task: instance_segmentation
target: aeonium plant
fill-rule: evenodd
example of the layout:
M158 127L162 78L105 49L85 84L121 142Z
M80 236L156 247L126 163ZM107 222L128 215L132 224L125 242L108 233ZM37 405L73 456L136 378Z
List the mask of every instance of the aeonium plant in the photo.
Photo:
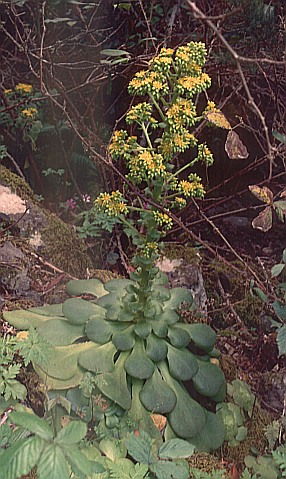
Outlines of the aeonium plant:
M164 433L165 440L176 437L186 439L199 450L207 451L218 448L223 441L225 432L221 413L216 411L216 405L225 399L226 387L223 372L210 359L218 354L215 348L216 334L208 325L199 323L186 324L178 312L181 302L192 303L193 297L187 288L166 288L167 278L155 267L161 248L161 239L173 223L168 211L184 207L190 197L203 198L204 188L200 177L191 171L186 179L181 179L181 174L200 161L210 166L214 158L205 143L199 144L191 129L210 110L217 111L213 103L209 102L204 112L198 115L193 97L210 86L210 77L202 70L207 55L204 44L191 42L176 49L162 49L158 55L150 61L148 70L137 73L129 85L129 93L143 96L145 101L134 105L126 115L126 121L139 136L130 135L124 130L115 131L108 149L113 161L124 160L127 171L126 176L132 191L103 193L95 200L94 209L104 226L121 222L136 248L133 260L135 270L128 279L115 279L103 284L96 279L72 281L67 285L67 292L72 296L61 305L48 306L22 311L5 313L5 320L22 329L34 326L39 334L55 347L48 367L34 362L34 368L45 381L49 390L64 393L74 411L81 411L81 418L92 419L93 399L101 393L106 401L106 408L102 410L97 430L105 436L110 431L119 438L129 430L145 430L160 442L163 438L151 419L152 414L163 415L166 421ZM176 172L173 159L191 147L197 154ZM93 295L97 299L89 301L78 296ZM82 387L88 376L90 387Z

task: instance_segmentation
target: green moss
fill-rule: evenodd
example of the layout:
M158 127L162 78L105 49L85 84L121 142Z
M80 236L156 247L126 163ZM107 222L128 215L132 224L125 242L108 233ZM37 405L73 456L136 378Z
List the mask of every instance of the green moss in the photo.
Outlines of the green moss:
M8 169L2 165L0 165L0 180L1 180L11 187L12 191L18 195L24 200L31 200L34 204L38 205L40 203L36 199L33 191L29 185L19 176L13 173Z
M194 264L198 265L200 259L198 255L198 250L195 248L191 246L185 245L181 245L170 243L166 243L164 247L164 251L163 252L166 257L171 260L175 259L179 259L182 258L186 263L190 264Z
M76 277L85 277L87 270L94 266L93 262L89 256L84 241L80 238L79 238L75 230L71 226L66 224L56 217L56 215L50 213L48 216L46 228L42 231L42 235L44 244L43 250L45 255L53 265Z
M224 469L221 459L209 453L194 453L193 455L188 458L189 465L191 469L194 468L199 469L204 472L211 474L215 470L220 470ZM192 477L192 475L189 476Z

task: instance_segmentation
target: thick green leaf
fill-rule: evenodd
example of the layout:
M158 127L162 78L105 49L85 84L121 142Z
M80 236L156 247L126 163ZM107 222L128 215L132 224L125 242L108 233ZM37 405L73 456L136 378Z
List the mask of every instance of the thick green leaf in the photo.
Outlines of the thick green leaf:
M47 305L39 307L35 307L29 308L29 311L46 316L57 316L62 317L64 316L62 310L62 303L58 304L55 304Z
M104 308L110 308L116 305L119 307L123 306L120 303L121 299L126 293L127 292L123 289L115 292L111 292L101 297L97 300L97 305Z
M148 301L144 309L144 314L145 318L152 318L157 317L162 314L163 310L161 301L153 300L149 300L151 301Z
M146 354L144 347L143 342L140 338L137 338L135 343L134 348L130 355L125 362L124 366L127 373L131 376L135 378L141 379L145 379L150 378L154 371L154 364L151 360Z
M172 461L159 460L154 463L150 465L150 470L154 473L156 478L161 479L189 479L190 475L189 467L187 461L176 461L178 462Z
M45 445L45 441L39 437L31 437L19 440L11 446L4 450L0 456L0 477L4 479L15 479L20 477L25 474L28 474L30 471L37 463Z
M156 460L156 457L154 453L154 441L145 431L140 429L138 435L132 434L129 437L125 442L126 448L127 446L128 453L135 461L146 464L150 464Z
M224 382L221 387L217 394L211 397L212 400L218 403L220 403L224 401L226 397L227 391L227 386L226 382Z
M53 319L62 319L62 317L54 316L50 316L39 314L32 312L28 309L29 310L25 310L3 311L3 319L16 328L22 330L26 330L32 327L37 327L41 322Z
M177 287L178 288L172 288L171 291L171 295L170 299L164 302L164 310L170 309L173 310L177 309L179 305L183 302L186 302L192 304L193 302L193 297L191 291L189 290L190 289Z
M152 326L153 331L157 337L158 336L160 338L164 338L167 336L168 332L168 326L165 321L154 319L149 321Z
M167 367L160 364L160 369L165 380L175 392L177 398L177 402L175 407L168 416L169 423L176 435L182 438L190 438L197 435L203 428L206 421L205 411L200 404L195 401L179 383L179 382L172 378Z
M107 465L108 473L108 478L117 479L143 479L148 472L148 466L144 464L134 463L130 460L126 458L121 458L114 463L109 461Z
M37 465L37 479L70 479L70 472L68 464L62 450L59 446L54 444L51 444L46 446L42 453L41 457Z
M153 289L152 290L152 297L156 297L161 301L165 301L169 300L171 296L170 289L168 289L162 285L154 285Z
M190 335L192 340L196 346L208 352L212 351L214 347L216 339L216 334L212 328L209 325L200 323L186 324L181 324L181 323L176 326L186 329Z
M128 285L136 285L136 283L134 283L134 281L127 279L123 279L118 278L110 280L109 281L105 283L104 287L107 291L111 292L115 292L125 290Z
M168 328L168 336L172 345L179 348L180 347L187 347L191 340L191 338L188 332L188 331L185 330L175 325Z
M52 319L39 323L36 329L40 336L50 343L55 346L65 346L69 345L73 343L78 339L84 336L84 325L79 325L70 323L66 319L60 318L62 319Z
M81 421L71 421L64 427L59 432L55 440L55 443L62 444L76 444L76 443L81 441L86 435L87 431L87 425Z
M274 276L279 276L279 275L283 270L285 268L285 264L283 263L278 263L280 264L275 264L271 269L271 274Z
M275 312L282 320L286 322L286 304L283 304L281 301L277 300L272 303L272 306Z
M196 436L189 439L189 440L195 447L197 452L209 452L218 449L222 444L225 438L225 428L220 413L215 414L209 411L205 411L206 413L206 422L201 432Z
M111 323L102 318L97 318L91 317L87 323L86 324L85 331L88 338L92 341L98 343L103 344L107 343L110 339L113 333L113 329Z
M112 337L112 341L117 350L124 351L125 351L129 350L133 348L135 344L135 337L133 333L134 326L132 325L131 325L123 331L119 331L114 333Z
M118 439L113 437L109 437L109 438L102 439L99 444L99 448L101 452L103 452L105 456L109 459L114 462L118 459L123 458L125 458L127 454L127 449L124 443L125 442L118 441Z
M178 314L175 310L169 309L167 309L156 319L161 320L165 322L169 325L172 325L178 322L180 318Z
M72 280L67 284L66 289L67 293L71 296L79 296L85 294L89 294L99 298L100 297L107 294L107 292L104 287L104 286L100 280L93 278L95 279L84 280L86 279L76 280Z
M33 363L33 367L45 385L47 391L56 390L66 390L75 387L79 385L82 379L83 375L83 370L78 367L78 372L68 379L63 380L61 379L52 377L47 375L46 371L45 371L39 366Z
M94 473L102 473L106 471L103 465L96 461L89 461L86 456L81 451L77 446L72 445L61 445L65 455L71 465L73 469L77 469L83 474L89 477Z
M279 353L279 356L286 354L286 324L283 325L283 326L278 329L277 336L277 341Z
M111 373L106 373L98 377L97 386L103 394L116 403L124 409L129 410L131 406L131 398L130 391L127 384L126 372L124 368L124 364L126 360L129 355L129 351L125 353L121 353L118 359L115 364L115 370Z
M95 316L99 317L104 318L106 313L105 309L89 301L79 298L71 298L66 300L63 304L63 312L65 316L71 323L81 325L87 322L87 321L91 316Z
M186 458L191 456L194 452L194 446L187 441L178 438L174 438L169 440L162 445L158 452L159 459L171 459Z
M166 358L168 349L167 344L163 339L159 338L153 334L151 333L148 337L146 341L146 353L147 355L152 361L157 362L164 360Z
M147 338L151 332L152 329L151 324L143 320L136 324L134 328L134 332L140 337L143 338Z
M170 386L164 381L160 373L156 367L155 370L151 378L147 379L140 393L140 399L143 404L149 411L162 414L171 412L176 404L176 396L174 392Z
M220 390L225 382L224 374L219 367L212 363L198 360L199 370L193 378L193 384L198 393L204 396L211 397L217 395Z
M176 348L168 344L168 352L167 356L169 365L169 370L172 376L176 379L182 381L186 381L192 379L197 373L199 368L198 363L195 357L191 352L186 349L182 349Z
M95 372L97 374L110 372L114 370L114 356L116 352L116 349L112 342L109 342L103 345L99 346L92 343L91 342L92 346L86 351L80 354L78 361L80 366L89 371Z
M51 428L48 424L44 419L40 418L33 413L13 411L10 415L11 421L15 423L16 425L21 426L26 429L27 429L36 435L47 441L52 440L53 436L53 433Z

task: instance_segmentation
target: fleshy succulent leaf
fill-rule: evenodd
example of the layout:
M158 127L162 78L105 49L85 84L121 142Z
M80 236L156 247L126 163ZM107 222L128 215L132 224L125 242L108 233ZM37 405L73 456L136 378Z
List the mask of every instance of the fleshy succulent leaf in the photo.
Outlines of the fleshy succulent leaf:
M112 324L104 319L100 318L91 317L86 324L85 331L88 338L92 341L97 343L104 344L108 342L112 336L113 332Z
M225 438L225 428L220 414L215 414L209 411L206 411L206 422L204 427L200 433L196 436L189 439L191 443L196 447L196 452L209 452L213 450L218 449L222 444Z
M167 344L163 339L159 338L153 334L151 333L148 337L146 341L146 353L151 360L155 362L158 362L163 360L166 358L168 349Z
M171 412L174 408L176 404L177 399L175 394L171 387L164 381L158 369L156 367L151 378L147 379L140 393L140 399L143 404L149 411L162 414Z
M168 332L168 336L170 341L172 345L179 348L188 346L191 340L191 338L188 332L188 331L185 330L179 327L173 326L174 327L169 327Z
M176 287L178 288L172 288L171 291L171 295L170 299L164 302L164 310L169 309L173 309L173 310L177 309L179 305L183 302L186 302L192 304L193 302L193 298L192 294L190 290L186 288Z
M134 328L134 331L138 336L142 338L146 338L148 337L152 330L151 324L145 321L141 321L137 323Z
M92 316L98 316L104 318L105 314L105 309L98 306L98 305L86 300L79 298L68 298L63 304L63 312L65 316L72 324L76 324L81 325L87 322L88 319Z
M147 379L153 374L154 370L154 364L151 360L146 354L144 347L143 342L140 338L137 338L132 352L125 362L124 366L127 373L131 376L135 378L142 379Z
M133 333L133 324L123 331L119 331L114 333L112 337L112 341L115 347L120 351L125 351L129 350L133 348L135 344L135 337Z
M67 284L66 289L67 293L71 296L79 296L85 294L92 295L99 298L107 293L102 282L99 279L93 278L88 280L84 279L76 280L72 280Z
M198 371L193 378L193 384L198 393L204 396L211 397L217 395L221 388L225 382L225 379L223 373L219 367L212 363L198 360L197 362L199 367Z
M84 325L80 325L69 323L66 319L60 318L62 319L52 319L39 323L36 329L40 336L41 336L50 343L55 346L66 346L71 344L75 342L76 340L85 336L84 329Z
M107 343L99 346L92 343L90 348L86 351L79 355L79 365L86 370L94 372L98 374L102 373L106 373L110 372L114 370L114 356L116 352L116 348L111 341Z
M169 370L172 376L176 379L182 381L186 381L192 379L197 373L199 368L198 363L195 357L191 352L186 349L182 349L176 348L168 344L168 352L167 356L169 365Z

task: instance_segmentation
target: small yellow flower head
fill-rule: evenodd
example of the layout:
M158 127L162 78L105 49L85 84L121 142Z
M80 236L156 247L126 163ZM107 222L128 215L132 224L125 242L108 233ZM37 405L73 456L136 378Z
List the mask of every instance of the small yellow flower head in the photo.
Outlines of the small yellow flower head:
M13 91L12 89L6 89L5 91L4 89L4 94L7 95L11 94Z
M172 129L179 129L183 126L192 126L196 121L196 108L194 104L191 100L187 100L179 97L167 111L166 115L168 119L168 123Z
M126 116L126 120L127 124L131 124L135 122L139 124L150 121L152 112L152 106L150 103L142 102L144 103L140 103L137 105L132 107Z
M30 107L32 108L28 108L21 111L21 114L25 117L30 119L34 119L37 115L37 110L38 109Z
M179 94L184 94L189 98L191 97L195 94L199 93L205 90L211 86L211 79L208 74L204 73L201 74L201 75L197 77L193 76L186 76L179 78L178 82L176 86L177 90L178 90Z
M148 259L150 259L153 257L158 255L159 251L159 247L157 243L153 242L147 242L140 252L140 255Z
M147 71L141 71L136 73L134 78L130 82L128 88L129 93L134 94L141 95L145 95L148 93L153 95L156 100L162 95L167 94L168 90L168 85L165 79L164 75L154 71L149 70Z
M132 158L128 163L128 165L130 172L127 177L132 180L136 183L140 183L143 178L153 179L158 176L163 176L165 173L165 167L163 163L163 159L162 155L153 153L146 149L141 151L137 156Z
M129 136L125 130L119 130L114 132L109 148L109 151L113 159L116 159L120 157L127 159L130 157L134 150L140 147L139 146L137 141L137 137L133 136Z
M152 71L154 71L158 73L164 73L165 75L169 73L173 61L172 57L173 57L174 50L169 48L168 49L164 48L162 48L157 56L153 58L149 61L149 66L151 67Z
M203 143L198 145L198 157L197 155L198 160L205 164L206 166L210 166L213 164L214 160L213 155L206 144L207 143Z
M153 216L158 226L162 227L166 230L170 230L172 227L173 223L172 219L168 216L168 214L157 211L153 211Z
M186 197L203 197L205 193L205 191L201 182L201 178L199 177L195 174L190 174L188 178L189 180L190 181L185 180L181 180L178 185L178 192L182 194Z
M109 216L114 216L116 217L120 215L124 215L128 213L128 208L126 205L126 201L123 197L122 193L118 190L110 193L101 193L98 197L94 202L94 206L98 211L106 213Z
M185 198L177 197L175 197L175 199L173 203L172 204L172 208L177 208L181 209L185 207L187 203Z
M32 89L33 89L32 85L28 84L20 83L16 85L15 90L19 92L30 93L32 93Z

